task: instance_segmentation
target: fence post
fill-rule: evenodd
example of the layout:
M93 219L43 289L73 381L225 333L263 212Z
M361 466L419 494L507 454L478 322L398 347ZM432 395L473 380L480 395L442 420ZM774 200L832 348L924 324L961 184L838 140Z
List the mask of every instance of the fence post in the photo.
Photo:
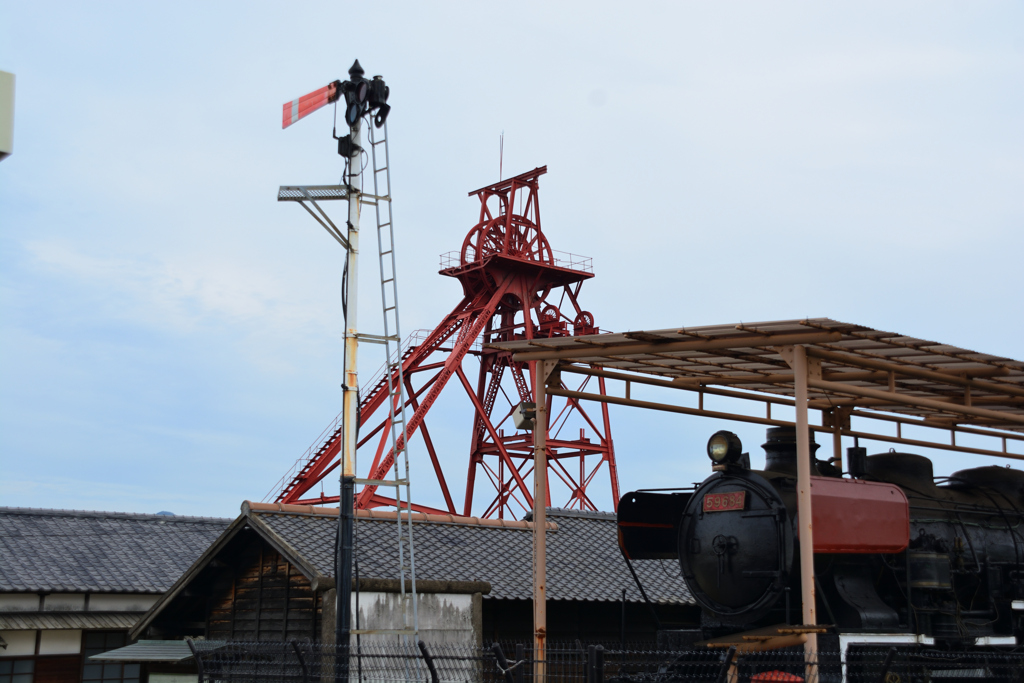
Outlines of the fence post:
M302 672L302 683L308 683L308 668L301 653L299 646L295 640L291 640L290 643L295 653L300 665Z
M506 683L514 683L513 675L509 668L508 662L499 644L496 642L492 644L491 648L495 655L498 665L503 672Z
M191 638L185 638L186 642L191 652L196 663L198 675L198 683L204 683L204 672L202 660L198 654Z
M524 644L521 643L516 644L515 657L517 663L514 678L515 683L525 683L525 670L526 666L525 661L526 657Z
M886 683L890 668L897 651L895 647L890 647L890 648L884 660L882 667L881 674L879 679L880 683Z
M428 651L425 642L419 639L418 643L418 647L423 656L425 662L430 674L432 683L439 683L439 678L433 659Z
M604 650L603 646L599 645L595 649L594 683L604 683Z
M731 666L737 650L735 645L730 647L720 667L717 679L717 683L726 683Z

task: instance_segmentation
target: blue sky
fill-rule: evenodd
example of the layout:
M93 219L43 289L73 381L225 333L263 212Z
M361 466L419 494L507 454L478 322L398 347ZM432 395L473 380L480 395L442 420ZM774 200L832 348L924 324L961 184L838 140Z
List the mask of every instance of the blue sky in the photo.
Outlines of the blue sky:
M554 248L593 256L596 275L582 294L601 327L618 331L823 316L1024 359L1022 308L1024 232L1024 8L1018 3L520 3L510 6L467 3L303 3L25 3L0 0L0 68L17 74L15 154L0 164L0 504L232 516L243 499L260 499L340 409L340 250L299 208L274 201L279 184L337 182L342 165L332 146L329 109L281 131L280 104L344 76L354 57L392 86L391 147L404 331L432 327L459 300L459 284L437 275L437 254L458 248L476 216L467 192L497 179L498 134L505 131L505 175L548 164L541 191L544 229ZM612 413L623 489L705 477L704 441L721 423L618 409ZM431 427L453 472L464 472L469 413L454 396L431 413ZM940 474L982 459L942 454L935 465ZM737 429L757 459L760 427ZM371 312L373 263L367 261L364 307ZM370 374L381 360L368 352L360 370ZM425 478L421 453L413 453L415 477ZM437 504L437 493L424 485L421 499Z

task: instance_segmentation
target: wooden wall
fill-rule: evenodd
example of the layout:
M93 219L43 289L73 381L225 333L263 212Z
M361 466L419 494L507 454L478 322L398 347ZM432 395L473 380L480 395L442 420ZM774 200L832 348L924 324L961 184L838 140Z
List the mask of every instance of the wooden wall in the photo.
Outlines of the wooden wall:
M313 593L310 582L266 543L260 541L246 545L213 583L206 622L206 638L213 640L279 641L310 639L317 640L320 636L320 620L322 608L322 595Z

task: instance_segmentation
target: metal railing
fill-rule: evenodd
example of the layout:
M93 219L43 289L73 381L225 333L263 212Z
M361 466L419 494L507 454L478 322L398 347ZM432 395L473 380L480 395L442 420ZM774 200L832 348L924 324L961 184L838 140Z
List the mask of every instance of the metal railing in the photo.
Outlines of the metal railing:
M1024 680L1024 653L995 648L955 651L913 646L895 647L866 646L852 647L844 653L823 650L813 655L810 667L802 647L760 652L739 652L736 647L678 651L657 650L644 644L585 645L579 642L548 645L544 662L547 683L672 683L679 682L724 683L800 682L819 683L905 683L944 680L982 679L1011 682ZM348 649L308 642L263 642L255 643L191 641L199 673L199 683L335 683L344 678L353 683L420 681L428 683L536 683L533 650L524 643L497 643L483 649L467 645L419 643L407 646L379 642Z
M343 413L339 413L328 425L289 469L274 485L264 497L262 502L272 502L296 476L307 463L315 457L330 435L334 434L341 424Z
M273 501L278 495L294 478L298 472L317 455L329 437L337 431L341 424L343 413L339 413L320 434L282 477L263 498L263 502ZM392 362L396 357L402 357L409 349L422 343L432 331L425 329L418 329L409 334L393 354ZM368 381L360 382L360 404L367 396L384 378L388 365L385 361Z
M553 264L558 267L593 274L593 259L590 257L556 250L552 250ZM440 254L439 260L440 269L444 270L458 267L462 265L461 251L450 251Z
M433 330L423 329L418 329L409 334L406 338L392 354L391 363L393 364L403 357L410 348L420 345L430 334ZM367 381L360 381L360 403L367 398L369 392L373 390L385 379L389 364L388 362L384 362L372 376Z

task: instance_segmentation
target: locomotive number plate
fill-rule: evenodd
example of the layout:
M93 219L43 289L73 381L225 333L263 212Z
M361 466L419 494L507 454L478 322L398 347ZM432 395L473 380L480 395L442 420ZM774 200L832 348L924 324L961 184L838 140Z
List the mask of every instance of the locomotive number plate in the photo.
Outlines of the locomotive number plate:
M738 491L740 492L719 493L705 494L703 501L703 508L704 512L726 511L733 510L741 510L745 509L745 501L746 491Z

